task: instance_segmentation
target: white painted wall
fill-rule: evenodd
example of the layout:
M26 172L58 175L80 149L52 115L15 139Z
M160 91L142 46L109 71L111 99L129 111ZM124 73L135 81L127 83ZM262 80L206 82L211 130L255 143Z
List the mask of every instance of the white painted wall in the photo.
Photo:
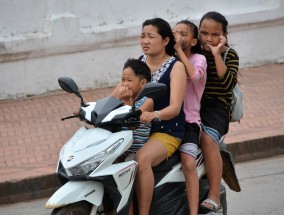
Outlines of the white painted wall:
M201 17L206 12L215 10L225 15L229 22L229 44L237 50L240 56L240 63L241 67L253 66L284 61L283 43L284 23L284 0L232 0L228 1L224 0L215 1L211 0L179 0L175 1L167 0L154 1L146 0L122 0L118 1L112 0L27 0L23 1L11 0L0 0L0 99L7 99L47 93L59 89L57 78L61 76L70 76L75 80L81 89L97 88L115 85L119 79L123 64L128 57L138 57L141 53L139 45L139 37L142 22L147 18L160 17L166 19L173 26L177 21L187 18L198 24Z

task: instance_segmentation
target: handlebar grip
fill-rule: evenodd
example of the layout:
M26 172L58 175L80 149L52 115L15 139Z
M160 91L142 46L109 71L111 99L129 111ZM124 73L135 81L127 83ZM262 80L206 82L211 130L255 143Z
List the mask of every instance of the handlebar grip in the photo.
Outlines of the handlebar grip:
M150 122L154 125L159 125L161 122L161 120L157 118L154 119Z

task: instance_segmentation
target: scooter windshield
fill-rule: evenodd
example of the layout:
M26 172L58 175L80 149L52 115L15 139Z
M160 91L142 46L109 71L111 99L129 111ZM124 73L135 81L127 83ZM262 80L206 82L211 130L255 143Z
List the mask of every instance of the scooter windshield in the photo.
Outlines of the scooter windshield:
M110 96L105 98L104 98L96 101L96 105L94 109L94 115L96 118L96 124L97 124L101 123L104 118L112 111L124 105L122 101Z

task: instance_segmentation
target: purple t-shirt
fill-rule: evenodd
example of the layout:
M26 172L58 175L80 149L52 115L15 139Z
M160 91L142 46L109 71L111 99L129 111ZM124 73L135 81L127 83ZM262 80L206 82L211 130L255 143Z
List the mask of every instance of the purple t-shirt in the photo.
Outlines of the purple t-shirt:
M191 123L195 123L200 124L201 122L200 115L199 110L200 112L200 103L203 92L205 87L207 76L206 74L207 64L205 56L200 54L195 54L189 58L190 63L191 63L194 68L194 74L192 78L191 79L187 78L186 91L185 97L184 100L184 106L185 118L186 122Z

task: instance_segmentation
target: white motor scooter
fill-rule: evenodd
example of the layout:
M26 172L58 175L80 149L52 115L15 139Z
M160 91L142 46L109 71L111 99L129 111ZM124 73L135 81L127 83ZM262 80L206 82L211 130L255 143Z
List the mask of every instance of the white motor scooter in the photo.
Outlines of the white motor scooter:
M132 106L124 105L121 101L111 97L101 99L96 102L84 103L83 99L75 82L71 78L64 77L57 79L62 89L70 93L74 93L81 98L81 107L78 115L64 118L61 120L77 117L95 127L89 128L86 126L81 127L61 149L57 169L57 174L63 186L55 192L46 203L45 207L49 209L53 209L51 214L57 215L78 214L86 215L89 214L97 215L106 214L128 214L129 206L132 199L134 199L135 212L137 209L134 192L134 182L138 165L136 161L133 160L121 162L120 156L131 146L133 138L132 130L121 130L123 126L134 127L138 125L141 111ZM166 215L171 214L178 215L189 214L185 188L184 177L181 166L179 154L177 152L169 159L153 169L155 178L155 188L151 207L150 214L161 215ZM137 97L136 101L145 96L152 98L162 95L166 89L165 85L157 83L148 83ZM204 172L204 164L202 154L200 150L196 162L200 183L200 201L206 198L208 191L208 181L202 179ZM221 196L221 213L226 214L226 192L223 184L220 188Z

